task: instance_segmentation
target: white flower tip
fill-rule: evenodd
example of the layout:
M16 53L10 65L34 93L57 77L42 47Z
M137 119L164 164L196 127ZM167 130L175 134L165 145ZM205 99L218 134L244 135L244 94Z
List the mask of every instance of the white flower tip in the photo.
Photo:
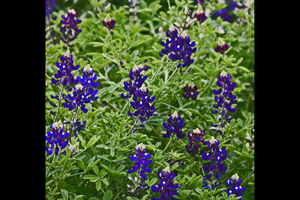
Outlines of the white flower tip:
M210 143L213 144L215 143L216 139L212 136L210 140Z
M141 143L136 146L136 150L141 149L139 150L143 150L147 147L142 143Z
M106 22L107 22L111 21L110 15L108 13L106 17L104 20Z
M171 115L173 119L178 117L178 114L176 110L172 115Z
M199 128L197 128L193 130L195 134L196 133L199 134L200 132Z
M169 166L165 168L164 171L165 172L169 173L171 171Z
M169 28L170 31L174 31L175 29L174 25L172 24Z
M69 10L68 11L68 12L75 15L76 13L77 12L73 9Z
M223 39L219 37L218 40L218 44L221 46L223 46L225 43Z
M203 9L201 5L202 4L198 4L198 9L196 11L197 14L203 13Z
M89 64L84 68L84 72L85 71L91 72L92 70L92 69Z
M238 181L239 177L237 173L235 173L231 178L236 181Z
M65 57L69 57L70 55L70 53L68 49L64 54Z
M223 70L220 75L222 76L220 77L226 77L227 75L227 73Z
M187 30L184 30L181 35L183 38L186 38L187 34L188 35L186 31Z
M144 84L143 83L140 89L144 92L148 91L147 90L147 86L146 88Z
M83 86L84 85L79 84L75 86L76 90L82 90Z

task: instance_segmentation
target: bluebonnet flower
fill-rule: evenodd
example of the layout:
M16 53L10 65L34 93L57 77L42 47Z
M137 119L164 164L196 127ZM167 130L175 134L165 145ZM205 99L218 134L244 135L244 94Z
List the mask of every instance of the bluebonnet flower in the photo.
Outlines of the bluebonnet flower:
M70 110L68 111L70 111L80 106L81 110L85 113L89 110L85 108L85 104L90 103L93 101L97 100L98 97L95 96L98 91L94 89L94 88L99 86L99 82L95 83L94 81L98 78L97 77L90 65L88 65L83 69L83 73L82 77L78 76L77 78L78 84L74 87L73 94L73 95L69 94L66 96L64 106Z
M202 7L199 3L198 8L195 13L194 18L196 18L200 25L203 21L204 22L207 18L207 16L206 16L204 11L203 10L203 9Z
M157 186L153 185L151 188L152 191L156 193L159 193L160 197L156 198L157 197L152 197L152 200L163 200L161 199L168 200L178 200L178 199L173 197L173 195L177 195L177 193L178 183L174 184L173 181L174 177L175 179L175 174L171 171L169 167L165 167L167 168L163 169L157 173L158 178L159 176L160 181L158 185Z
M205 131L198 128L197 128L193 130L192 133L190 132L186 135L189 137L189 141L190 145L186 145L187 152L192 154L192 156L195 156L195 161L199 160L198 159L197 154L198 151L199 153L200 143L204 144L204 139L202 138L205 133Z
M68 85L70 86L77 83L78 81L74 79L73 75L71 72L79 69L79 65L74 66L73 60L73 56L67 50L67 52L63 54L60 58L61 64L57 62L56 61L56 66L60 69L54 74L54 78L52 78L51 82L54 84L58 85L61 84L64 86ZM70 91L70 87L68 87L69 92Z
M56 66L60 69L54 74L54 78L51 79L52 84L58 85L62 87L66 86L67 87L66 89L67 91L71 91L72 89L72 85L77 83L78 81L76 80L71 72L79 69L79 65L74 66L73 60L72 58L72 54L69 53L69 51L65 52L60 58L61 63L56 62ZM58 95L51 95L51 96L52 99L56 99L58 101L61 99L65 99L66 97L64 93L58 92ZM50 100L50 105L54 107L54 108L58 106ZM53 112L51 109L50 113L54 115L57 112Z
M202 159L206 161L210 160L210 164L209 166L203 165L202 167L204 171L207 174L202 178L206 179L203 182L205 188L209 188L209 187L213 190L223 182L219 181L218 181L226 171L226 166L221 162L227 158L226 149L222 149L218 147L220 141L216 139L212 136L210 140L204 142L204 145L206 145L210 151L207 154L203 149L202 154Z
M186 168L184 166L184 164L181 159L175 161L171 158L173 157L168 157L170 158L165 158L167 159L163 160L169 163L170 163L170 169L172 170L173 165L174 165L177 161L178 165L182 166L182 169ZM176 177L178 175L178 171L176 170L173 171L173 172L175 175Z
M196 5L201 4L199 5L203 5L204 1L205 0L194 0L194 4ZM208 1L209 1L210 0L208 0Z
M186 93L183 93L183 96L187 99L191 98L192 100L196 100L197 98L197 94L198 96L199 92L197 92L197 86L192 82L188 84L183 88L183 91Z
M134 155L130 155L129 159L135 162L135 163L129 171L128 169L128 173L131 174L132 172L139 171L139 174L142 179L146 180L148 179L146 173L150 173L152 169L147 166L150 165L152 161L153 160L149 160L150 156L151 158L151 154L146 153L146 146L142 143L141 143L136 146L136 154Z
M219 36L220 35L224 35L228 32L224 29L225 28L219 25L217 25L214 29L216 30L216 34L218 38Z
M235 197L242 197L243 195L243 193L241 192L245 191L246 187L244 185L243 187L239 184L241 184L241 180L237 174L238 173L234 174L230 179L227 179L226 184L226 185L230 187L230 188L226 189L228 190L222 191L225 192L229 195L228 196L232 194L235 194L234 198ZM241 198L239 198L239 200L243 199Z
M121 98L127 99L133 96L133 100L136 101L137 99L137 97L135 95L136 90L139 89L147 78L146 74L145 76L140 75L142 71L144 71L148 70L148 66L136 65L130 70L129 76L130 80L131 81L126 82L125 80L124 84L124 88L127 92L127 94L125 96L122 92L121 94Z
M233 114L232 116L227 116L230 112L232 113L236 111L236 108L232 108L232 105L237 103L236 97L237 96L232 94L232 92L236 86L236 82L230 82L231 78L229 74L224 71L222 71L222 72L218 77L218 81L216 82L216 86L221 87L217 90L214 89L213 92L216 96L215 97L215 101L218 103L213 105L213 107L217 110L212 110L210 111L214 114L218 114L219 124L215 124L211 123L211 130L224 134L225 130L225 126L227 122L233 118Z
M61 22L62 26L60 29L60 30L62 34L61 40L66 44L71 47L74 46L69 44L71 41L75 40L77 36L81 31L77 26L80 22L81 24L81 20L76 17L77 15L77 11L76 11L73 9L68 11L66 16L62 15L62 19Z
M46 150L49 156L50 155L53 153L53 148L54 150L56 155L58 155L59 149L63 149L67 146L68 142L69 141L65 138L68 138L69 134L68 132L64 132L63 130L64 126L61 120L50 125L50 130L45 137L46 141L48 141L49 146L46 146ZM65 150L63 152L59 152L64 155L66 151Z
M74 136L77 137L81 130L84 130L86 123L86 121L84 121L82 122L77 119L73 121L72 124L73 125L72 130L70 126L69 131L73 131L74 132ZM64 122L64 124L71 124L71 122L67 121L68 122Z
M45 16L51 15L53 11L55 8L56 1L52 0L45 0Z
M128 170L128 173L131 174L137 171L138 176L135 176L134 180L129 176L126 177L133 182L134 186L133 186L126 184L125 186L130 189L126 194L128 196L137 196L139 199L141 190L146 190L151 187L144 181L148 179L146 173L150 173L151 172L151 168L149 168L150 163L151 165L152 160L150 160L151 156L151 154L146 153L146 147L143 143L139 143L141 144L136 145L136 151L135 155L130 155L129 159L135 162L135 163L132 167L132 168Z
M179 115L176 110L170 117L168 120L168 124L167 125L164 121L163 124L163 125L166 129L167 133L165 134L163 134L163 138L170 137L171 137L171 133L175 133L178 139L184 138L185 136L185 134L183 134L181 129L185 126L185 124L182 119L180 115Z
M108 13L107 15L103 22L102 23L109 31L114 27L115 23L115 22L112 18L111 19L109 14Z
M190 38L185 29L180 36L178 36L178 32L176 28L172 25L166 33L166 36L170 38L166 40L166 42L161 41L161 45L164 46L164 50L163 48L159 53L160 56L167 55L173 62L177 61L177 67L186 67L193 63L194 59L191 58L191 54L195 52L197 48L191 48L195 46L195 42L190 42Z
M225 51L228 50L229 46L230 45L226 44L222 38L218 37L218 42L217 46L214 50L217 52L220 52L221 54L225 54Z
M236 18L237 17L232 11L236 10L234 9L237 8L239 9L242 8L246 7L242 4L242 0L240 2L230 1L230 2L227 6L226 8L221 9L215 12L213 16L216 18L220 16L222 19L228 22L233 22ZM220 2L224 2L225 3L224 1L220 1Z
M121 98L128 99L132 97L131 105L134 110L135 108L135 110L132 114L131 111L128 111L127 115L134 117L134 116L139 117L139 119L141 123L145 123L150 117L154 115L155 109L154 105L150 103L154 101L155 97L156 96L150 97L149 96L149 92L147 87L145 87L144 82L147 78L147 76L142 76L140 72L148 70L148 66L139 65L135 65L130 71L129 75L130 81L126 82L125 80L124 84L124 88L127 92L127 94L121 93Z

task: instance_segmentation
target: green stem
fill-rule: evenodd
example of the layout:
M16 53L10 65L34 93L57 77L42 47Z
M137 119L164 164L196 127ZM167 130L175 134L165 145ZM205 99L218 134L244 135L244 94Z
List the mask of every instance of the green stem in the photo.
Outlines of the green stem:
M163 155L164 153L168 147L171 142L173 138L173 135L171 135L171 137L168 143L165 148L162 152Z

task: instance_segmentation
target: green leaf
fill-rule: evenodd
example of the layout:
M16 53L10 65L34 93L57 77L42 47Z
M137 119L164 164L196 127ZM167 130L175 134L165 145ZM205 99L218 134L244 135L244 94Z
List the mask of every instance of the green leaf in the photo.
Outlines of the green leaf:
M138 56L139 50L136 50L132 52L130 60L131 62L137 59L138 59L137 54Z
M243 71L248 72L250 71L246 68L241 66L240 66L237 68Z
M119 166L116 170L117 172L118 170L118 172L123 170L125 167L125 165L123 165Z
M96 184L96 190L99 191L101 187L101 180L99 178Z
M112 85L108 88L108 92L111 93L116 89L119 87L117 86Z
M109 181L108 183L107 179L101 179L101 180L105 185L109 186Z
M100 138L100 136L96 136L94 135L89 141L87 144L86 149L87 149L96 143Z
M68 191L64 189L61 189L61 193L63 197L64 200L68 200Z
M104 200L110 200L112 197L112 192L113 191L109 190L104 194L103 199Z
M83 161L78 159L79 160L76 160L77 165L85 171L85 167Z
M149 181L149 186L151 186L155 184L157 180L157 178L152 178L150 182Z

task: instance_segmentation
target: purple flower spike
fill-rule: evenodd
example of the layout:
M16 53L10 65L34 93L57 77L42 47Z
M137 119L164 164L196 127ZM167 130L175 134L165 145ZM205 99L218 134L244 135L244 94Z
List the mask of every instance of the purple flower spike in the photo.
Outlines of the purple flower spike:
M108 13L107 15L103 22L102 23L109 31L114 27L115 23L115 22L112 18L111 19L109 14Z
M228 196L232 194L235 194L234 198L235 197L242 197L243 195L243 193L241 192L245 191L246 187L245 186L243 187L239 184L241 184L241 180L237 174L238 173L234 174L230 179L227 179L226 184L228 186L230 186L230 188L227 188L229 189L222 191L225 192L229 195ZM241 200L242 200L242 198L238 199Z
M199 92L197 92L197 87L198 86L194 85L194 83L191 83L187 84L187 86L183 88L183 91L186 92L182 95L187 99L191 98L192 100L196 100L197 98L197 94L198 96Z
M169 167L165 167L167 168L163 169L157 173L158 178L159 176L160 181L158 185L157 186L153 185L151 188L152 191L160 194L160 197L152 197L152 200L160 200L164 199L173 200L178 200L178 199L173 197L173 195L177 195L177 189L179 186L178 184L174 184L173 181L174 177L175 179L175 174L171 171Z
M226 151L226 149L222 149L218 147L220 141L216 139L212 136L210 140L208 141L203 142L208 148L210 150L207 154L205 151L201 150L202 152L202 156L203 160L210 160L210 164L209 166L203 165L202 167L204 171L207 174L202 178L206 179L203 182L205 188L209 188L209 187L213 190L223 182L219 181L218 181L226 171L226 166L221 162L227 158Z
M64 132L63 129L64 126L62 122L61 121L57 121L59 122L56 122L51 125L50 126L50 130L47 134L45 138L48 142L49 146L46 146L46 150L49 156L50 155L53 153L53 148L54 150L56 155L58 155L59 149L63 149L67 146L68 142L69 141L65 138L68 138L69 134L68 132ZM66 151L65 150L63 152L59 152L64 155Z
M53 11L55 8L56 1L50 0L45 0L45 16L51 15Z
M197 151L198 153L200 148L200 143L204 144L204 139L202 138L205 133L206 132L201 130L197 128L193 130L192 133L190 131L187 135L189 138L190 145L186 145L186 148L188 153L191 153L192 156L195 156L195 161L199 160L198 159L197 155Z
M216 52L220 52L221 54L225 54L225 51L228 50L229 46L229 45L224 42L222 38L219 37L218 39L218 43L216 48L214 49Z
M76 12L73 8L72 10L68 10L68 11L66 16L62 15L62 19L61 22L62 26L60 30L63 35L62 34L61 40L70 47L74 45L72 45L68 44L72 41L75 40L77 36L81 31L77 26L80 22L81 24L81 20L76 17L77 15L77 10Z
M225 133L225 126L227 122L233 118L233 114L232 116L227 116L230 112L232 113L236 111L236 108L232 108L232 105L237 103L236 97L237 96L232 94L232 92L236 86L236 82L230 82L231 78L229 74L224 71L222 71L222 73L218 76L218 80L215 84L220 87L218 90L213 89L213 93L217 96L215 96L215 100L217 104L212 105L217 110L212 110L210 111L214 114L218 114L219 124L220 125L211 124L211 130L216 131L223 134Z
M197 20L201 25L207 18L207 16L206 16L204 11L203 10L202 6L199 4L198 3L198 8L194 16L194 18L197 18Z
M178 139L184 138L185 136L185 134L183 134L181 129L185 126L185 124L179 114L178 114L176 110L170 117L168 120L169 123L167 125L164 121L163 125L166 129L167 133L165 134L163 134L163 138L170 137L171 137L171 133L175 133Z
M195 46L195 42L190 42L190 38L185 29L180 36L177 35L178 32L176 28L172 25L166 33L166 36L171 38L166 40L166 42L161 42L161 45L164 46L164 50L163 48L159 53L159 54L162 58L163 55L168 55L170 59L174 62L177 62L177 67L186 67L193 63L194 59L191 58L191 54L195 52L197 48L191 48Z

